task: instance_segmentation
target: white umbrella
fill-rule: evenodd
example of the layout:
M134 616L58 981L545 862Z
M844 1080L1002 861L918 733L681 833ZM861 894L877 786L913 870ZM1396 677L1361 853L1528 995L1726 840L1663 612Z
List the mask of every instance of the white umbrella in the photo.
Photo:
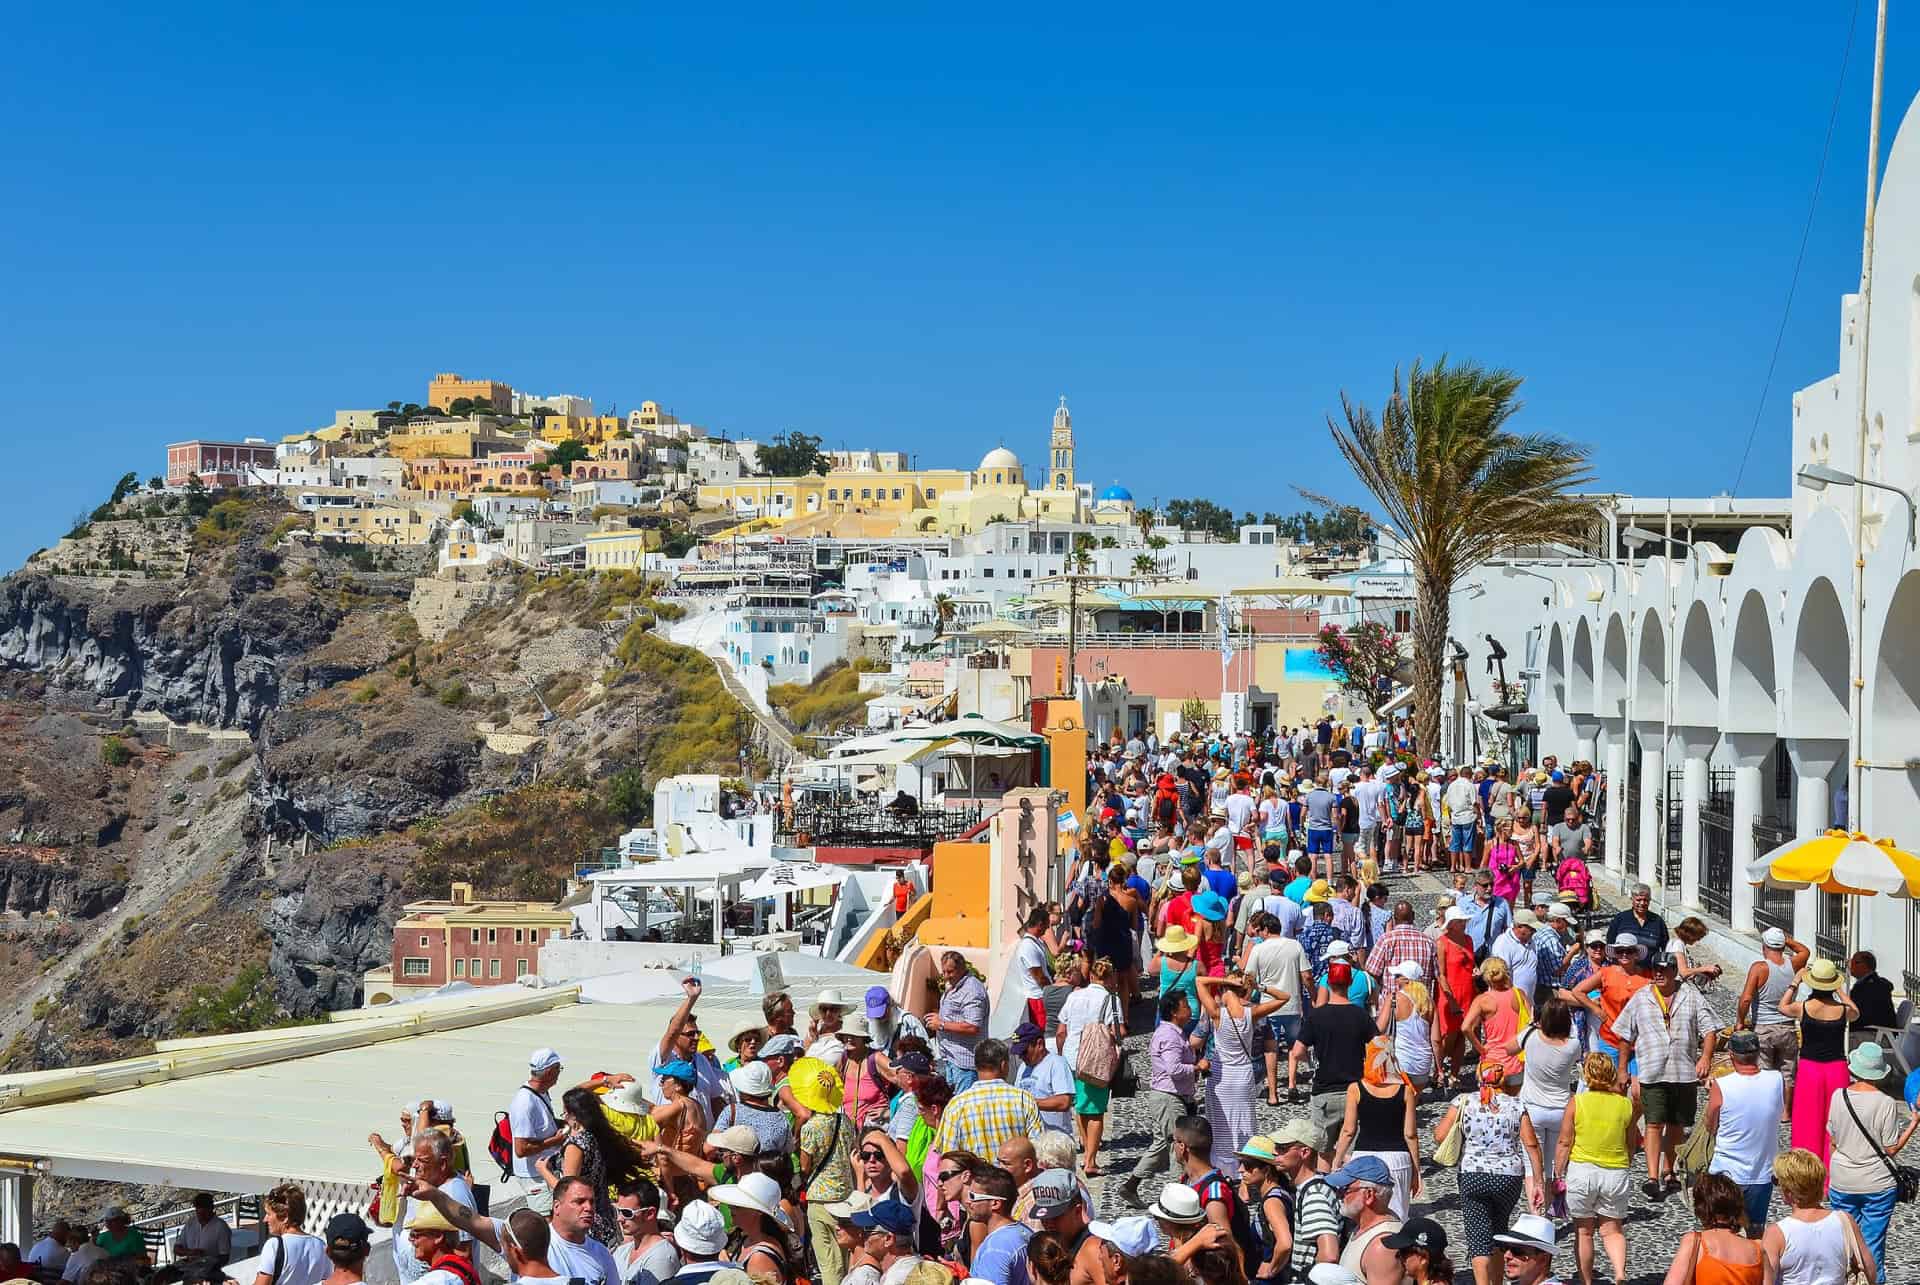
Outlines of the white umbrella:
M825 886L838 886L849 876L845 868L813 862L779 862L747 886L742 893L743 898L750 899L777 896Z

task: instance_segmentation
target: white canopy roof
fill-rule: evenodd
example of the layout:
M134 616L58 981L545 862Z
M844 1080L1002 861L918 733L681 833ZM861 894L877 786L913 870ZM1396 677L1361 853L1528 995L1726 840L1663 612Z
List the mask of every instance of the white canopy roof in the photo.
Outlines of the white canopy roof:
M772 855L741 851L721 851L693 855L682 858L595 871L586 876L589 881L605 889L615 887L649 887L706 884L739 877L768 868L776 863Z

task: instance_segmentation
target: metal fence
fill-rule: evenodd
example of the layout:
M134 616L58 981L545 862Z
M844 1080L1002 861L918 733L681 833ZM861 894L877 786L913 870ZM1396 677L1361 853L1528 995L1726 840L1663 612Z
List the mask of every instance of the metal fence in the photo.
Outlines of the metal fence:
M1794 893L1763 886L1756 890L1755 919L1760 928L1776 927L1791 935L1794 925ZM1786 842L1795 835L1792 826L1776 818L1763 816L1755 821L1753 828L1756 853L1765 853Z
M1724 919L1732 917L1732 890L1734 877L1733 838L1733 770L1716 768L1709 771L1707 794L1701 809L1701 847L1700 900L1706 909Z
M913 813L902 813L880 806L828 802L816 804L796 803L790 819L780 827L780 837L793 840L795 846L900 847L930 846L936 842L959 839L981 819L985 811L977 806L947 809L932 807ZM807 843L798 842L803 835Z
M1656 808L1665 821L1662 850L1656 876L1669 893L1677 892L1681 885L1681 856L1684 833L1684 790L1682 770L1668 770L1665 787L1657 799Z

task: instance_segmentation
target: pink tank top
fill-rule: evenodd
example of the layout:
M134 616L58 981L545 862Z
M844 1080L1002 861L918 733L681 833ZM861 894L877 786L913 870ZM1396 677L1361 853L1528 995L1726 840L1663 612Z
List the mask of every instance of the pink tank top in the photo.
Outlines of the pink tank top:
M1508 1075L1519 1074L1522 1065L1519 1059L1506 1053L1506 1046L1518 1035L1519 1017L1517 993L1510 988L1503 992L1487 992L1491 1000L1490 1010L1481 1023L1480 1034L1486 1053L1483 1060L1501 1065Z

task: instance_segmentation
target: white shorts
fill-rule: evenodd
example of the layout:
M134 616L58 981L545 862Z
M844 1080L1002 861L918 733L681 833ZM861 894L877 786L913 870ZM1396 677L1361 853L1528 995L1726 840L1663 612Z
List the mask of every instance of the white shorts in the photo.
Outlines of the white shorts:
M551 1214L553 1206L553 1191L544 1180L520 1177L516 1180L528 1208L543 1215Z
M1593 1217L1611 1219L1623 1219L1628 1216L1631 1205L1631 1169L1606 1169L1585 1162L1575 1162L1568 1167L1566 1193L1568 1213L1573 1218Z

